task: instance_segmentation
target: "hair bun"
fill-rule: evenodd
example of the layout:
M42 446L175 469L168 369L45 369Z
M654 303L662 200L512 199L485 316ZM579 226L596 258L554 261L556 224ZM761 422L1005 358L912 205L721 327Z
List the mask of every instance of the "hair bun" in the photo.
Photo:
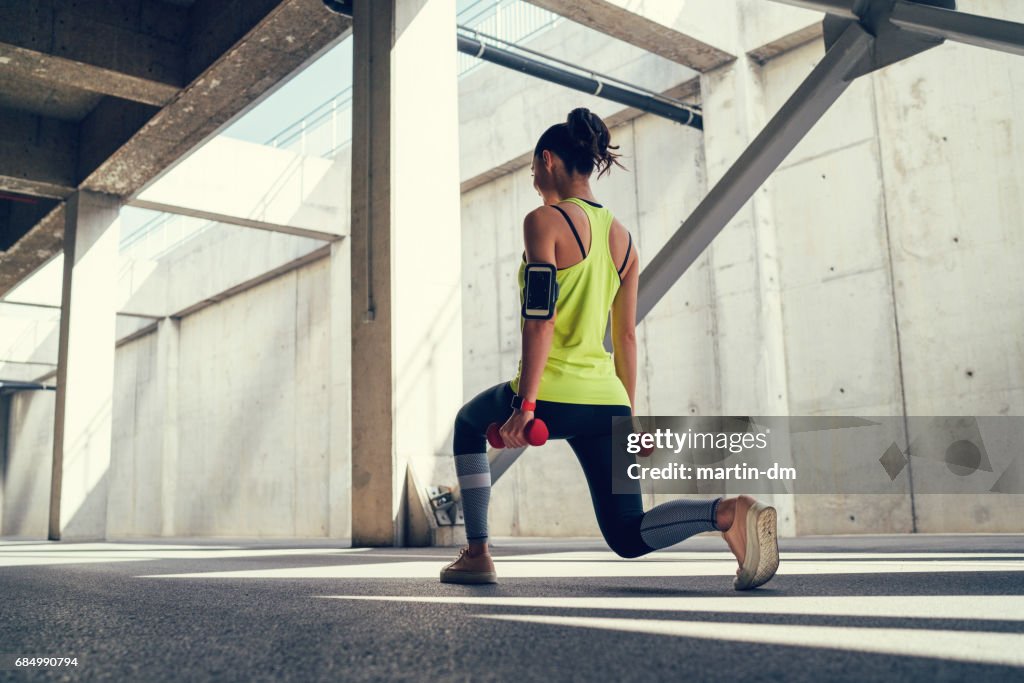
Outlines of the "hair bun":
M602 120L585 107L580 107L572 110L568 115L566 121L571 137L579 146L603 152L607 147L608 137L601 134L604 127Z
M538 141L534 151L535 158L545 150L553 151L560 157L569 173L580 173L589 176L596 167L599 172L598 178L608 171L613 164L625 169L617 159L621 155L610 150L620 149L611 143L611 134L607 126L599 116L584 107L578 107L569 112L564 123L556 124L547 129Z

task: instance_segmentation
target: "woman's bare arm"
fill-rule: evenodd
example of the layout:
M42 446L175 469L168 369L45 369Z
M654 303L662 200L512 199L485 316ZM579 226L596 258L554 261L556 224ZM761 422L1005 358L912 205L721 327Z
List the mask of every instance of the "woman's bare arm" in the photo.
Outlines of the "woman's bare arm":
M626 267L623 273L620 287L613 301L611 313L611 335L613 346L613 357L616 373L628 393L633 414L636 414L635 396L637 361L637 350L635 329L639 272L639 254L634 244Z
M553 338L556 315L547 320L524 320L522 332L522 364L519 382L519 394L523 399L531 402L536 400L542 374L549 355ZM540 207L527 215L524 221L524 242L528 263L550 263L557 267L553 224L555 220L555 210L549 207ZM534 416L534 411L516 410L499 430L506 447L512 448L526 446L525 427Z
M522 369L519 388L520 394L525 400L534 401L538 392L540 380L549 355L555 323L555 316L547 320L525 320L522 333ZM527 263L550 263L557 267L555 251L555 242L551 228L554 211L544 206L527 215L524 221L524 238Z

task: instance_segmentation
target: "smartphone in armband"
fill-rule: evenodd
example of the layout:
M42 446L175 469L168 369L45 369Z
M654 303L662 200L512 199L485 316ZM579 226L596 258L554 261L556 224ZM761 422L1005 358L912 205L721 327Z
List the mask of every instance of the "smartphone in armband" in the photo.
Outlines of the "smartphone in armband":
M558 296L558 286L555 265L546 263L530 263L525 266L525 290L523 300L522 315L524 319L530 319L547 320L554 316L556 303Z

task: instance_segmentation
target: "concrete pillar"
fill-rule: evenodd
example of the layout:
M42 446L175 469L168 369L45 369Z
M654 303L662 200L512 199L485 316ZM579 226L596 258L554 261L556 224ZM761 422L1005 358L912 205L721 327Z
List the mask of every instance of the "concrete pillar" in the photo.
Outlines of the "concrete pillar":
M67 200L64 240L64 264L59 342L48 539L104 539L106 532L108 473L111 455L111 424L115 343L116 290L118 273L119 198L87 191L78 191Z
M160 505L160 535L175 536L175 507L177 498L178 468L178 433L179 427L178 410L180 318L167 317L158 321L155 377L157 385L157 395L161 403L161 418L159 422L161 434L160 445L161 496Z
M0 535L3 535L4 524L5 492L7 482L8 460L11 408L11 394L0 393Z
M710 246L718 364L722 414L727 415L785 416L789 413L786 369L775 226L766 187L762 187L718 236ZM736 61L701 75L702 104L705 118L704 141L709 190L719 180L764 126L772 112L764 112L763 91L757 71L760 67L744 53ZM779 511L779 534L796 535L792 495L766 496ZM784 443L776 437L772 445L783 451ZM732 19L738 31L742 23Z
M419 544L425 539L407 537L405 486L410 471L423 483L430 479L437 456L450 457L451 424L462 401L461 281L458 116L454 3L446 0L356 0L354 10L353 158L352 193L352 541L358 546Z
M330 407L329 426L328 536L332 538L351 538L352 453L351 426L351 379L354 374L352 364L351 345L352 335L350 289L354 288L351 279L350 252L351 238L332 242L330 250L330 287L329 402Z

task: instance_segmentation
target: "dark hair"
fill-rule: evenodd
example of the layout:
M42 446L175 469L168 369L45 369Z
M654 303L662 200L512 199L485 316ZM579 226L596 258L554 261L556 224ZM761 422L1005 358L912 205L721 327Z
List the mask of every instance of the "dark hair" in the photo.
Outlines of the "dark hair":
M566 122L553 125L542 134L535 148L534 156L540 156L545 149L557 154L563 161L568 172L577 172L588 176L592 174L596 166L599 171L598 177L609 171L612 163L626 169L616 159L622 155L610 151L619 147L610 144L610 134L608 128L599 116L591 112L586 108L576 108L569 113Z

